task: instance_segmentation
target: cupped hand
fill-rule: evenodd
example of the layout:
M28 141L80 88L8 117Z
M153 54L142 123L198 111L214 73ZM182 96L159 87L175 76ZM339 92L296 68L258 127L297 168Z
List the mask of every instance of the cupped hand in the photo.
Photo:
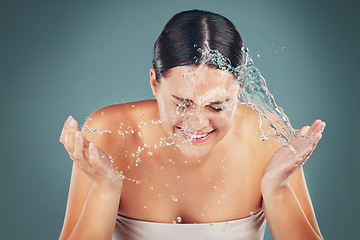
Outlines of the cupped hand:
M83 171L93 180L95 185L108 189L112 190L121 189L122 183L122 179L120 174L114 169L108 156L99 148L93 143L84 138L78 128L78 123L73 117L69 116L64 125L62 131L60 138L60 142L62 143L69 154L70 158L76 163L79 168Z
M325 127L326 123L320 120L316 120L311 126L312 127L306 126L299 130L297 136L289 142L289 146L284 146L279 149L272 157L269 162L262 181L261 185L262 191L274 191L288 185L290 177L304 164L311 154L317 145L322 136L322 133Z

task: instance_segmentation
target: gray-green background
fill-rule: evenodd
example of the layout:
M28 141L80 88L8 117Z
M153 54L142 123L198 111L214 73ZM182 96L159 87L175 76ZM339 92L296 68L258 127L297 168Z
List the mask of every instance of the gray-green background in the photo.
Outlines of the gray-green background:
M148 81L151 64L153 43L170 17L180 11L196 8L219 12L234 22L251 52L257 65L267 80L269 88L296 128L310 124L317 118L325 120L327 127L317 149L304 167L311 196L321 230L326 239L358 239L359 213L359 144L359 61L359 3L350 0L336 1L269 1L244 0L240 1L180 0L174 1L17 1L0 1L0 46L1 166L0 239L57 239L61 230L66 204L72 162L58 140L63 123L70 114L82 123L89 114L98 108L111 104L152 98ZM273 239L268 228L265 239Z

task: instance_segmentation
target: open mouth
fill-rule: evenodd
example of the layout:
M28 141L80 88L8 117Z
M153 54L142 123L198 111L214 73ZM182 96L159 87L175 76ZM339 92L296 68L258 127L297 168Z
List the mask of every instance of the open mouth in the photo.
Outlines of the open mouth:
M206 141L212 134L216 129L213 129L212 131L205 133L185 133L181 128L177 127L179 131L184 137L186 139L192 142L193 143L201 143Z

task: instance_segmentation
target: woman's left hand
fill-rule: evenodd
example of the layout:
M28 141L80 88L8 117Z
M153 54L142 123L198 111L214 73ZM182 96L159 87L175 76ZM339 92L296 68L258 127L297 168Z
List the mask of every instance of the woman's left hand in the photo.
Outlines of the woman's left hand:
M273 156L270 160L261 183L261 188L262 192L273 192L288 186L289 180L292 175L303 165L312 153L321 137L326 124L320 120L315 120L311 127L306 126L299 130L298 135L294 139L289 142L290 147L281 147ZM294 149L290 149L291 146Z

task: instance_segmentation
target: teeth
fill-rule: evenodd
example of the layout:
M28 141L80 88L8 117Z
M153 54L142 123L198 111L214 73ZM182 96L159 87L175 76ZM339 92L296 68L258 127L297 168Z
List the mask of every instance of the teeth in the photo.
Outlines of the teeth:
M180 128L178 128L178 132L179 131L183 132L181 133L187 136L187 138L196 139L203 138L207 136L207 135L213 131L202 134L198 134L188 133L184 131Z
M208 133L201 135L191 135L192 138L202 138L206 136L207 136Z

